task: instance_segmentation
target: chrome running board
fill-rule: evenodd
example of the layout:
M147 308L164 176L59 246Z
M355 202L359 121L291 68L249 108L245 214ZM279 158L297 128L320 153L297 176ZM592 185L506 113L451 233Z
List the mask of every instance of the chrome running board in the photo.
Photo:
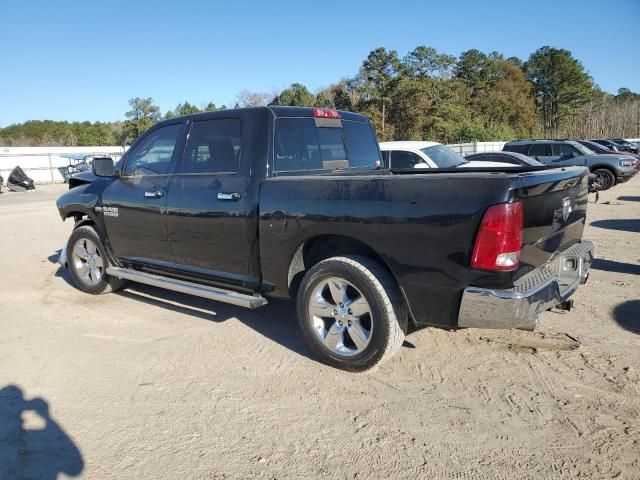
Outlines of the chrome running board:
M261 295L256 293L251 295L181 280L161 276L147 273L132 269L116 267L109 267L105 270L107 274L118 278L129 280L166 289L178 292L197 296L234 305L250 309L256 309L267 304L267 300Z

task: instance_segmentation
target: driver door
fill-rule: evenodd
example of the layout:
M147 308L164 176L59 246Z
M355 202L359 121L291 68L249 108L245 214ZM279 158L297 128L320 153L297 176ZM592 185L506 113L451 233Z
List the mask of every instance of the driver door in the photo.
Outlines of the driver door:
M581 165L585 163L585 160L581 153L572 145L564 143L552 143L553 161L553 165L566 166Z
M183 143L183 122L160 126L149 131L135 143L125 156L121 176L113 180L103 193L102 201L104 221L109 240L115 255L122 260L138 263L151 264L161 262L172 262L173 258L168 244L166 224L166 203L169 180Z

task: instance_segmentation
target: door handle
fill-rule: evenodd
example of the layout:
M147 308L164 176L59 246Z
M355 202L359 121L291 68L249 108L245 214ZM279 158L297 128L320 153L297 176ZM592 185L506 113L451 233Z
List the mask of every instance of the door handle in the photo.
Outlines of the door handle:
M240 200L242 194L238 193L218 193L217 196L218 200L231 201L236 201Z
M147 198L160 198L162 197L164 193L161 191L145 191L144 193L144 197Z

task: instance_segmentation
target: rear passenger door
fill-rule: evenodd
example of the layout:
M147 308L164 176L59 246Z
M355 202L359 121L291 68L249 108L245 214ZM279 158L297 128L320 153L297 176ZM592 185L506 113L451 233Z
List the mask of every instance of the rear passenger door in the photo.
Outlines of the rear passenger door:
M181 163L169 185L167 203L167 228L169 244L178 268L183 269L195 275L218 278L220 282L242 285L246 282L249 269L249 252L251 240L248 220L255 203L248 195L248 187L251 135L251 126L244 123L241 115L221 118L204 119L191 122Z

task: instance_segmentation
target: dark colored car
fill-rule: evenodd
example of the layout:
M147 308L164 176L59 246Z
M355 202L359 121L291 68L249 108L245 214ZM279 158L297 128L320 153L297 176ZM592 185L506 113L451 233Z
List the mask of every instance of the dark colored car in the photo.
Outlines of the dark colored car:
M602 190L610 188L617 183L625 182L634 176L638 172L635 168L635 160L627 154L605 155L598 155L583 145L575 141L557 140L522 140L509 142L503 147L503 151L510 151L525 154L549 166L565 166L574 165L585 166L595 175Z
M293 107L265 107L212 112L176 118L156 124L138 139L115 166L109 158L93 160L94 181L74 187L56 200L61 219L72 218L76 223L61 257L78 289L95 295L122 288L126 279L250 308L265 306L268 297L295 298L300 327L313 352L326 363L350 370L365 370L387 358L401 346L409 321L448 328L468 327L533 329L539 313L555 306L568 309L568 297L587 279L594 245L582 239L587 207L587 169L580 167L554 168L516 167L472 169L413 169L395 174L380 167L382 159L374 131L366 117L351 112Z
M636 154L640 153L640 151L636 145L626 140L622 139L608 139L612 142L620 146L623 150L631 153Z
M637 149L623 145L611 140L605 139L594 139L590 140L601 145L611 150L622 153L637 153Z
M470 154L464 157L468 162L485 161L508 163L515 165L538 167L544 166L546 165L526 155L515 152L503 151L501 152L482 152Z

